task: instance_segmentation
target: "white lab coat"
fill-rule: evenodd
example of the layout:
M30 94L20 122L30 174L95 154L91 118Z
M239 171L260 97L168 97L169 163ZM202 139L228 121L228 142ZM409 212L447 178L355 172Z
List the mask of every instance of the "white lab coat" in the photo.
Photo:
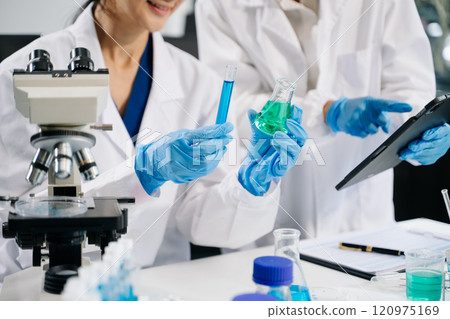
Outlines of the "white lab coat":
M236 168L222 162L213 173L195 182L184 184L166 183L161 187L159 197L147 195L141 186L132 168L123 164L126 159L130 137L110 95L107 106L99 119L100 123L113 124L113 132L94 132L98 142L92 150L101 174L99 180L83 185L89 195L134 196L137 202L128 213L128 236L135 240L134 250L136 261L144 267L157 263L161 264L189 259L189 240L197 244L209 246L238 247L250 242L272 230L276 215L279 196L279 186L272 185L269 195L264 197L253 196L242 187L237 179ZM0 194L21 195L32 191L24 178L35 150L29 143L30 136L36 133L37 127L31 124L16 109L13 95L12 72L14 68L25 68L28 61L28 54L34 49L44 49L49 52L55 69L67 69L70 50L75 47L85 47L89 49L96 68L105 67L89 7L72 26L59 32L42 37L14 54L0 65ZM164 134L183 128L188 129L214 124L222 80L191 56L164 42L159 33L153 33L153 84L140 129L142 135L156 132ZM4 240L0 235L0 281L7 274L29 266L31 262L30 251L21 251L13 240ZM2 214L2 221L6 221L6 214ZM102 180L110 183L102 185Z
M320 0L319 17L317 28L317 47L319 76L316 88L306 93L307 81L306 60L294 30L277 0L198 0L196 6L196 17L200 60L220 73L224 63L234 63L238 65L235 99L240 108L237 113L241 138L248 136L248 129L243 125L246 111L250 107L260 109L269 97L277 78L286 77L298 81L293 102L303 109L303 125L320 154L308 143L303 149L296 166L283 178L280 210L277 219L277 226L300 228L303 237L329 236L340 232L369 228L392 222L394 217L393 202L393 171L389 170L358 184L338 192L335 187L353 168L388 137L382 132L363 139L342 133L333 133L323 119L322 109L326 101L343 96L350 98L368 96L391 99L409 103L415 108L410 114L390 113L392 118L391 132L433 98L435 94L435 84L430 46L423 29L413 0L385 0L381 1L357 0Z

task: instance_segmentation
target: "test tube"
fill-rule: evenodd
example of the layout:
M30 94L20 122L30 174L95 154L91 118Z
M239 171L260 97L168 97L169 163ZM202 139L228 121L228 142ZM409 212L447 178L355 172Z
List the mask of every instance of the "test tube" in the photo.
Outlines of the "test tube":
M221 94L217 116L216 120L216 124L222 124L226 123L233 87L236 74L237 70L237 67L232 65L227 65L226 68L225 77Z
M448 194L448 190L447 189L443 189L441 192L444 200L448 215L449 215L449 219L450 217L450 199Z

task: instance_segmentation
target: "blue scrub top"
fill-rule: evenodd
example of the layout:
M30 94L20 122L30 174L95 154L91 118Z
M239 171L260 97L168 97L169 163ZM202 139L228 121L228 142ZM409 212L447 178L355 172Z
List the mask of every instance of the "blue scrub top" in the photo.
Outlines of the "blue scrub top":
M140 66L136 75L131 92L126 108L125 113L123 117L123 121L130 136L133 137L138 134L141 123L152 85L152 72L153 56L152 35L150 34L148 42L140 61Z

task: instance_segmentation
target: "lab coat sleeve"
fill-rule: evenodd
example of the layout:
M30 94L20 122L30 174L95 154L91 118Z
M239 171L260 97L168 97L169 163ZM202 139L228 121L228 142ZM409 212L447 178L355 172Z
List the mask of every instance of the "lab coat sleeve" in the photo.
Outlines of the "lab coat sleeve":
M382 53L381 97L408 103L413 107L412 113L391 113L392 121L391 128L391 132L394 131L411 116L414 115L435 97L436 88L434 71L431 48L429 41L422 26L420 18L413 0L401 1L390 0L384 2L384 9L386 18L384 27Z
M5 64L0 64L0 155L2 159L0 165L0 195L6 195L17 196L22 195L26 187L22 163L26 168L29 162L23 163L23 154L28 154L29 144L29 134L26 139L23 134L20 134L21 127L19 126L24 122L15 122L17 132L14 132L14 127L11 122L13 118L19 118L21 121L21 115L15 111L15 105L12 92L12 74L5 66ZM4 239L0 228L0 288L5 276L31 266L31 250L23 250L19 248L14 239ZM16 142L24 146L17 152L9 152L7 146L7 142ZM0 224L7 222L8 216L8 211L0 209ZM31 161L32 158L30 154L27 161ZM22 144L24 139L27 144Z
M209 66L219 74L223 73L223 66L227 64L234 64L238 68L235 91L233 97L237 106L237 122L240 135L247 138L251 136L250 128L247 124L247 110L251 107L258 111L262 108L272 93L273 87L268 87L262 83L262 76L252 62L249 56L239 43L230 25L233 21L227 21L223 13L225 4L220 1L200 0L196 2L196 21L199 55L200 60ZM326 102L338 98L330 92L315 89L308 92L304 97L294 96L292 103L299 106L304 110L302 124L310 136L325 135L332 131L323 120L322 109Z
M23 250L19 248L14 239L7 239L3 238L2 230L0 227L0 291L5 277L9 275L31 266L32 254L32 250ZM0 224L3 224L3 222L7 222L8 211L0 209Z
M254 196L242 187L237 178L237 173L219 166L214 172L206 178L184 185L180 194L181 199L176 205L176 217L179 230L192 242L200 245L227 248L239 248L257 239L270 232L273 228L278 208L280 189L279 183L272 182L268 193L261 197Z

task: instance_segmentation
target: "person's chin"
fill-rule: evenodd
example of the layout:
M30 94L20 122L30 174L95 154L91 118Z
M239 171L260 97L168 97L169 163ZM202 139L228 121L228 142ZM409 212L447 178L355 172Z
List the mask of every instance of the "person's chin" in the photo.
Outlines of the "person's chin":
M145 28L149 33L158 32L162 30L165 24L165 20L160 22L153 21L156 19L152 18L154 19L150 19L150 21L145 23Z

